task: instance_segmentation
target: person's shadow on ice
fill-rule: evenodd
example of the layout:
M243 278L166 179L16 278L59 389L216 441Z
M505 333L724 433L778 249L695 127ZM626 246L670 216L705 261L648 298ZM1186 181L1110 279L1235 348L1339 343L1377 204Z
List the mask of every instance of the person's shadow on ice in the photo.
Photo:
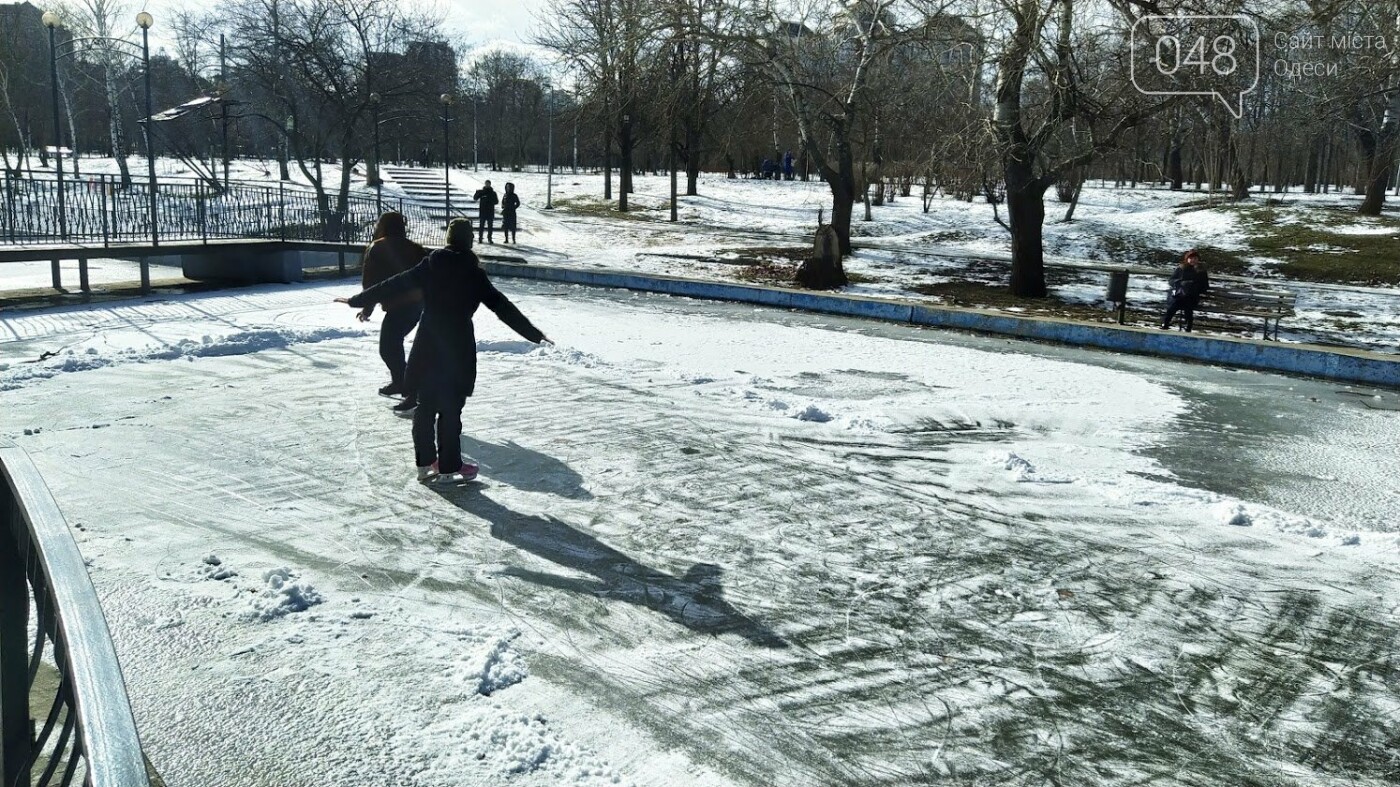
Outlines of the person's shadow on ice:
M612 598L653 609L693 631L715 634L731 631L762 647L785 648L788 644L768 627L742 613L725 600L721 567L706 563L696 564L678 577L642 564L594 537L552 517L528 515L510 510L484 495L478 486L438 489L442 496L464 511L488 522L492 536L557 564L593 575L596 581L513 567L502 573L543 586Z
M498 444L483 441L464 434L461 439L463 452L477 461L483 475L492 480L526 491L546 493L573 500L591 500L593 496L584 488L582 475L560 460L509 441Z

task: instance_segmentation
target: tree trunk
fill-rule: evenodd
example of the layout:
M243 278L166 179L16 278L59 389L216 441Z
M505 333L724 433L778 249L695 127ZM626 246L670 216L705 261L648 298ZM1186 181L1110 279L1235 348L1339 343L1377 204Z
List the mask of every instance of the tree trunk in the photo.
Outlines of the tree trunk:
M623 212L628 212L628 196L632 191L634 142L632 136L630 122L623 122L620 128L619 143L619 198L618 211Z
M1007 191L1006 200L1011 237L1012 258L1010 288L1014 296L1039 298L1046 296L1047 290L1045 282L1043 249L1044 195L1048 185L1044 180L1033 177L1032 167L1029 161L1012 158L1005 163L1004 170Z
M1366 184L1365 195L1358 212L1366 216L1380 216L1385 202L1387 187L1394 167L1388 160L1371 165L1371 174Z
M842 139L835 142L836 170L826 172L826 178L833 198L831 226L839 237L842 256L852 254L850 230L854 204L857 198L857 180L849 141Z
M129 188L131 184L131 176L127 160L122 129L119 92L110 67L103 66L103 79L107 102L109 140L111 151L119 169L121 188ZM149 133L153 134L155 129L149 129Z
M685 128L686 196L698 196L698 180L700 173L701 162L700 145L700 135L694 123L687 122Z
M76 121L72 102L68 93L66 81L61 79L60 84L62 101L69 130L69 145L72 155L73 175L80 175L80 164L78 152L78 142ZM61 149L61 139L58 145ZM62 156L61 152L57 154Z
M1072 186L1072 191L1070 195L1069 205L1063 219L1064 224L1072 222L1082 190L1085 180L1081 177L1075 180Z
M1168 178L1171 190L1180 191L1183 187L1184 177L1181 139L1175 136L1171 141L1168 152L1167 161Z
M604 166L604 200L609 202L612 198L612 169L611 144L612 138L610 130L605 130L603 142Z
M1304 192L1310 194L1317 194L1320 175L1324 140L1321 135L1313 135L1309 141L1304 178Z
M1365 195L1358 212L1367 216L1379 216L1384 205L1386 190L1392 171L1397 128L1394 123L1385 123L1378 132L1366 127L1357 127L1358 140L1363 154L1360 169L1362 173L1357 191Z

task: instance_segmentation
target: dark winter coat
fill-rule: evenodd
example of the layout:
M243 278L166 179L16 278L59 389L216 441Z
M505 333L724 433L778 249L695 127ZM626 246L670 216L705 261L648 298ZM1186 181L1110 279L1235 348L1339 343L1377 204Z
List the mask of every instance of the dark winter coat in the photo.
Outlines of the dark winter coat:
M350 306L360 307L387 299L414 288L423 291L424 309L414 345L408 361L407 382L414 388L444 388L464 396L472 396L476 375L476 345L472 317L479 306L485 304L505 323L528 341L539 343L545 337L488 279L475 254L440 248L411 269L349 299Z
M1201 265L1192 266L1181 263L1174 271L1169 280L1169 292L1172 297L1180 299L1186 302L1195 303L1209 288L1208 276L1206 270Z
M398 274L410 269L426 257L428 253L424 247L408 239L403 216L397 213L385 213L377 222L374 233L375 240L367 247L362 260L362 288L368 289ZM382 302L386 312L417 305L422 301L422 293L415 288Z
M506 193L502 199L501 207L502 223L502 228L506 230L515 230L517 227L517 210L521 203L517 193L513 191Z
M479 215L493 215L499 202L498 195L492 187L483 187L474 193L473 199L478 202L479 210Z

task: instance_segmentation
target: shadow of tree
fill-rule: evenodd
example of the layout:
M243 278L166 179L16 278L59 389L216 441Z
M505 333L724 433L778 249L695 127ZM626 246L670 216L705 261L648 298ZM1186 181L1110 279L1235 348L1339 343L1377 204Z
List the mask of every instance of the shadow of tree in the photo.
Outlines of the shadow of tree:
M724 599L722 567L706 563L695 564L680 577L644 565L594 537L552 517L526 515L507 508L485 496L477 486L438 489L439 494L464 511L489 522L492 536L559 565L593 575L597 580L572 577L519 568L506 569L505 574L539 585L579 593L589 593L651 608L693 631L712 634L734 633L761 647L786 648L789 644L764 624L747 616Z
M480 464L483 474L491 479L522 490L546 493L573 500L590 500L594 497L583 486L583 477L561 460L508 441L498 444L483 441L464 434L462 440L463 454L473 458Z

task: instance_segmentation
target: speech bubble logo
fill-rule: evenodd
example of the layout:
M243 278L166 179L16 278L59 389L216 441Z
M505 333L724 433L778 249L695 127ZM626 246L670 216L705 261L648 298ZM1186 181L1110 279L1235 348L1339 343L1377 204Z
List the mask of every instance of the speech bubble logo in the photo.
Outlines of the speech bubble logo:
M1132 29L1130 39L1130 74L1132 83L1140 92L1150 95L1200 95L1217 97L1237 120L1243 116L1245 96L1257 89L1260 77L1261 61L1259 28L1253 19L1244 15L1203 15L1157 16L1139 17Z

